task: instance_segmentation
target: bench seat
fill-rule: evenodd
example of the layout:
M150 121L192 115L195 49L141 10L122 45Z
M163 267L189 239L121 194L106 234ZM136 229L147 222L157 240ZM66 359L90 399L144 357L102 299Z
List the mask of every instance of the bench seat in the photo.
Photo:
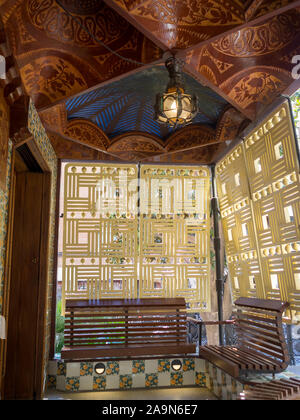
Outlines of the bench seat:
M277 300L269 300L249 298L240 298L234 303L237 309L234 324L237 338L237 342L236 346L224 346L208 345L199 347L199 357L204 358L234 377L238 377L248 372L273 373L283 372L288 367L289 361L289 355L286 344L282 324L282 315L289 305L288 303ZM205 322L193 320L200 325L213 324L218 324L218 322Z

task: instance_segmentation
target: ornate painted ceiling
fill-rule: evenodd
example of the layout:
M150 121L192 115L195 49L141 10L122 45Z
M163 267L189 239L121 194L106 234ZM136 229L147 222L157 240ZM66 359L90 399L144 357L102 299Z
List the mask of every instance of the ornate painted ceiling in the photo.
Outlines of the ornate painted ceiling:
M59 158L126 160L164 162L211 163L250 121L258 117L265 107L280 95L290 91L296 82L292 77L292 57L300 54L300 0L280 0L58 0L0 0L0 12L8 46L15 66L19 71L23 90L33 101L51 138ZM171 52L184 61L184 75L187 89L198 95L201 110L191 125L173 132L159 125L153 120L155 95L163 90L167 83L167 73L163 65L166 52Z
M155 135L163 139L167 138L172 132L172 128L163 126L154 120L154 108L156 93L165 91L168 81L168 75L164 66L154 66L128 77L74 98L66 101L66 107L68 115L68 119L81 118L86 118L98 125L107 135L110 138L132 131L139 131ZM221 97L209 88L204 87L188 75L184 74L184 78L186 91L197 95L199 102L200 111L194 120L194 124L203 124L208 125L214 128L217 124L219 115L228 103Z

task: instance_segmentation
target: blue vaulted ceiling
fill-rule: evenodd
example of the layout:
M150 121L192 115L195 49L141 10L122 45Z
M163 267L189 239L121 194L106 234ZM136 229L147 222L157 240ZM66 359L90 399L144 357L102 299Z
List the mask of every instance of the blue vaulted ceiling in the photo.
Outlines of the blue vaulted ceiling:
M109 138L113 138L119 135L133 131L145 132L159 137L165 140L173 131L173 129L164 127L154 120L154 105L157 93L161 93L165 91L168 81L168 74L164 66L154 66L135 74L71 99L66 102L67 111L69 120L76 118L85 118L95 123L106 133ZM195 93L198 98L200 111L193 121L194 124L205 124L215 128L219 117L227 103L224 99L208 88L203 86L191 77L184 73L185 88L188 93Z

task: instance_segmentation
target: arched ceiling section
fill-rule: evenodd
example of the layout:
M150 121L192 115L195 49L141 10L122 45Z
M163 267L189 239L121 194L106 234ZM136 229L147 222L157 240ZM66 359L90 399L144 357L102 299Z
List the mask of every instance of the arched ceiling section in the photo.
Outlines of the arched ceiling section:
M163 126L155 121L154 104L155 104L156 94L165 91L168 80L168 74L164 66L154 66L138 73L88 93L66 101L66 108L69 120L76 118L85 118L95 123L111 138L133 131L144 132L165 139L173 132L172 128ZM186 91L197 95L199 103L199 112L192 124L205 124L215 128L219 117L223 110L228 104L225 100L210 89L203 86L191 77L185 74L184 76Z

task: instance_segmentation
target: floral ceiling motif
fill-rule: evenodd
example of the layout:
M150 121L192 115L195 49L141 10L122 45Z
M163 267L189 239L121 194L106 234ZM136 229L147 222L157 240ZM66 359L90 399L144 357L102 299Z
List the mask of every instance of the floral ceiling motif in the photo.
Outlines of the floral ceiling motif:
M148 31L152 33L163 43L169 48L187 48L227 31L256 18L266 15L294 2L290 0L267 0L259 1L227 0L223 1L209 0L112 0L116 7L125 11Z
M201 75L210 81L214 86L218 87L230 103L234 105L250 119L255 119L261 106L269 104L293 82L292 73L292 56L300 54L300 13L298 9L293 9L255 25L250 25L230 34L223 36L212 42L190 51L187 57L188 64L193 71L195 75Z
M253 57L276 52L290 43L299 34L300 26L300 22L298 13L293 13L289 12L285 14L277 16L270 21L264 22L262 24L247 27L221 38L216 41L212 42L212 47L217 51L225 55L242 58Z
M228 0L222 3L214 0L154 0L140 1L112 0L117 4L128 12L138 22L151 32L158 38L169 48L186 48L200 41L206 40L215 35L221 33L242 23L244 16L244 10L242 2L235 0ZM201 31L198 30L201 25Z

